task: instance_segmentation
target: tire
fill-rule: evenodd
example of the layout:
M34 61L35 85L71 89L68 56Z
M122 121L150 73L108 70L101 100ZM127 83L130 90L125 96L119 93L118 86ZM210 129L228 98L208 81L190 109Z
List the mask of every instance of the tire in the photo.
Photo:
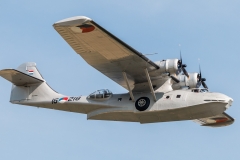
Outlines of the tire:
M135 106L137 110L142 111L144 111L149 107L150 103L150 99L146 97L142 97L140 98L135 102Z

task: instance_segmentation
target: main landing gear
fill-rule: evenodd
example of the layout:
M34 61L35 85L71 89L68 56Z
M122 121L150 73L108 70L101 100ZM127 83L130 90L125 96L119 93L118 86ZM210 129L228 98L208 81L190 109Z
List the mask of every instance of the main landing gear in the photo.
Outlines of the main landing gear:
M143 97L139 98L135 103L135 106L137 110L142 111L144 111L149 107L150 103L150 99L147 97Z

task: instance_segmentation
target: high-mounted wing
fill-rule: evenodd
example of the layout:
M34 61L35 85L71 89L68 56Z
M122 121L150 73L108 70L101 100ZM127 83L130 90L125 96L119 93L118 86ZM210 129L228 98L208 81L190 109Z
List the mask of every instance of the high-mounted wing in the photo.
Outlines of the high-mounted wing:
M126 75L128 81L131 89L133 92L142 91L150 91L148 84L148 80L146 74L146 68L149 73L154 70L159 69L159 66L147 58L145 56L128 45L110 33L90 18L82 16L75 17L69 18L56 22L53 26L57 31L64 39L86 62L99 71L120 85L127 89L128 89L126 81L123 76ZM169 77L162 77L152 81L152 84L156 89L164 83Z
M218 127L226 126L231 125L234 121L234 119L230 116L224 112L222 114L212 117L198 119L194 120L197 123L201 124L203 126Z

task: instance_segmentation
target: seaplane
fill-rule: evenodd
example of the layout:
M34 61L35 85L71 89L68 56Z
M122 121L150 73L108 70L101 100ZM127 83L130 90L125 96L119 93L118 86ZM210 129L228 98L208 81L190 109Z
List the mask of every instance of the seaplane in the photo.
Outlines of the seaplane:
M129 92L122 94L114 94L108 89L99 89L87 96L68 96L57 92L50 87L37 68L36 63L32 62L24 63L15 69L6 69L0 70L0 76L12 83L10 102L16 104L58 110L86 114L88 120L124 121L122 122L137 122L143 124L148 123L190 120L198 123L203 126L218 127L227 126L233 123L234 119L224 112L233 104L233 99L224 94L215 92L210 92L206 84L206 79L202 77L201 71L194 73L188 73L186 69L187 65L183 63L182 55L179 59L169 59L153 62L143 54L130 46L112 34L90 18L83 16L77 16L61 20L53 24L54 28L71 47L78 54L90 65L97 70L127 90Z

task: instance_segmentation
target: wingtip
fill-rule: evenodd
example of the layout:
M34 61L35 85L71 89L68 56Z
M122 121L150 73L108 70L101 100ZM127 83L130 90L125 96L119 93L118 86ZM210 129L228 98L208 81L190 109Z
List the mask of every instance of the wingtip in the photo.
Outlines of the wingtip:
M80 25L92 20L93 19L88 18L90 17L82 16L74 16L76 17L72 17L68 18L58 21L57 22L52 25L54 26L73 26Z

